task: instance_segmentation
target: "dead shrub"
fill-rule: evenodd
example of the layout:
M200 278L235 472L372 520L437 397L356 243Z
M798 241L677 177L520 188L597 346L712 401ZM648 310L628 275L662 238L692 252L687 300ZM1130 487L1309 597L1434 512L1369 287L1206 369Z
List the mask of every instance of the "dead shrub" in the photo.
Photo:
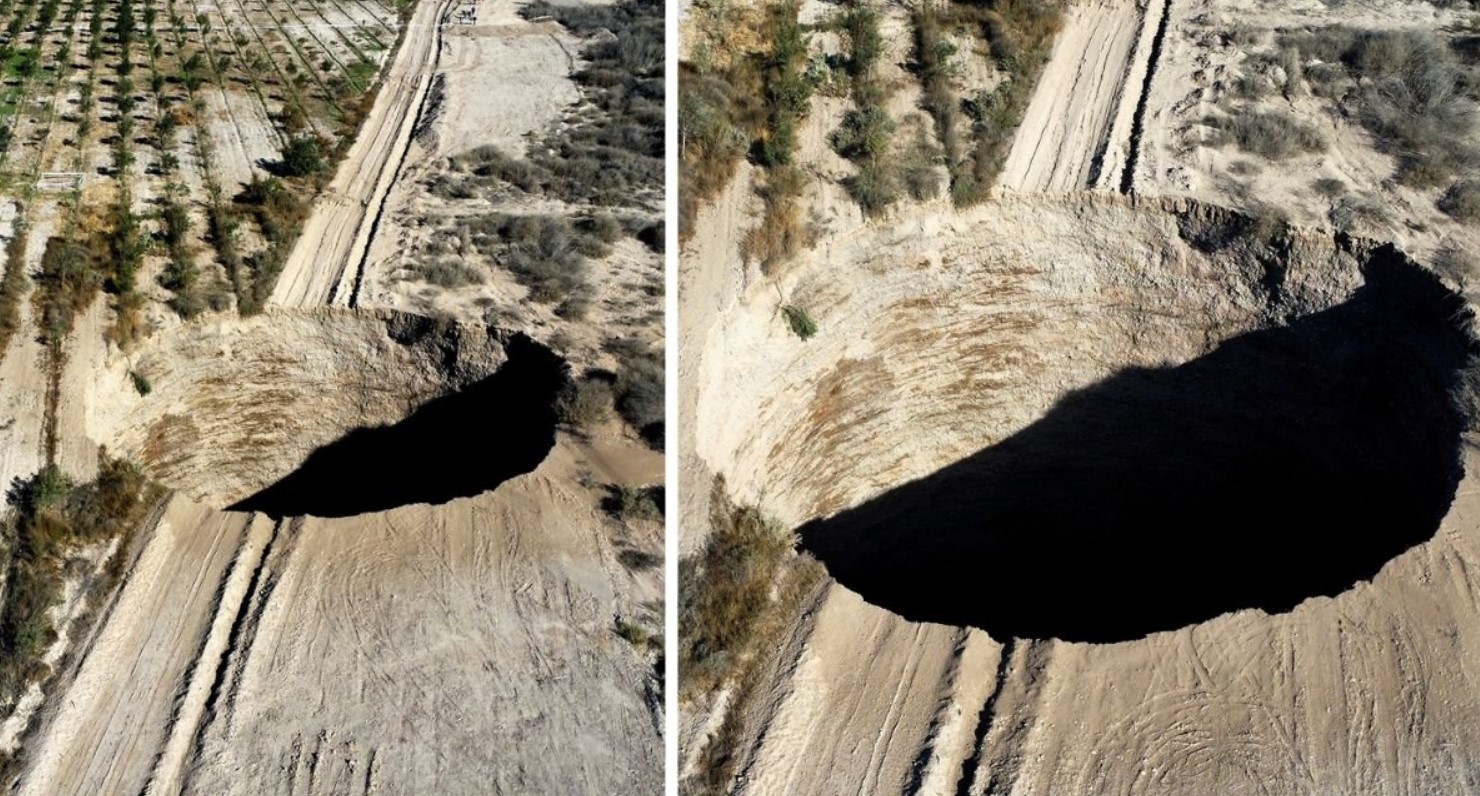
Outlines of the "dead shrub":
M1480 222L1480 180L1466 178L1458 181L1449 187L1437 203L1438 208L1447 215L1463 223L1472 225Z
M1242 108L1229 117L1210 117L1206 123L1224 136L1213 141L1230 140L1242 150L1272 160L1284 160L1297 155L1324 151L1327 145L1324 136L1314 127L1302 123L1291 114L1283 111L1261 111Z
M441 258L415 267L414 273L421 280L445 289L453 289L473 284L482 284L486 279L481 271L460 260L453 258Z
M556 410L561 423L579 429L590 429L601 425L610 418L614 403L614 397L611 383L605 379L589 377L568 382L557 399Z

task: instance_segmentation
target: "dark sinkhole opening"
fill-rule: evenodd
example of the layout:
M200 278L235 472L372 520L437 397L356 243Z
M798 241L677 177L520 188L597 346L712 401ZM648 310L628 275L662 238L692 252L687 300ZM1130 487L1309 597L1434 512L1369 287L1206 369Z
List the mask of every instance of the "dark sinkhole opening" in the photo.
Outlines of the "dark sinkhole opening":
M490 491L508 479L533 471L554 448L556 420L554 402L565 377L566 365L559 356L522 335L515 335L506 348L507 360L497 372L459 391L432 400L395 425L355 429L338 440L313 452L299 468L265 489L229 507L234 510L262 512L276 518L305 515L324 517L352 516L412 504L437 504Z
M1009 439L799 531L804 547L823 562L836 580L874 604L913 620L979 627L997 638L1050 638L1095 642L1130 640L1250 607L1280 613L1315 595L1336 595L1375 575L1394 556L1434 536L1462 474L1461 435L1469 422L1460 397L1463 374L1473 353L1464 302L1389 247L1365 264L1366 284L1343 304L1275 328L1235 336L1201 358L1176 367L1127 370L1065 397L1045 416Z

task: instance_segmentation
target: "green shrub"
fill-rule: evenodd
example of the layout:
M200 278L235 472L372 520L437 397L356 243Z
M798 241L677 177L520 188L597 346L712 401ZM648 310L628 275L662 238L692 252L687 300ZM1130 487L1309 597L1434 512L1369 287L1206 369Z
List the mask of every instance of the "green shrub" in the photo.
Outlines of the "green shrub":
M874 159L888 154L889 145L894 131L894 123L882 107L863 107L849 111L844 117L842 124L831 136L831 142L835 150L844 157L855 160Z
M136 391L141 397L149 395L152 391L152 386L149 380L142 374L136 371L131 370L129 374L132 384Z
M324 144L316 135L303 134L290 138L283 151L281 167L286 176L301 177L317 175L329 168L323 152Z
M818 330L815 322L806 310L796 305L788 304L781 307L783 315L790 329L796 336L805 341L814 336Z
M885 49L879 30L880 11L870 2L865 0L844 11L840 22L848 41L849 54L848 71L855 80L867 80L872 76L879 58Z

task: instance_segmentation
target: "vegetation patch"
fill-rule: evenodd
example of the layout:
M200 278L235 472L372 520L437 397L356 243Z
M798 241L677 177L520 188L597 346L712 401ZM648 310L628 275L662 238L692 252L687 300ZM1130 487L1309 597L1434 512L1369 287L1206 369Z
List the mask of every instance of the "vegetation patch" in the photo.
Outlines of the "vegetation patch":
M782 314L788 326L795 335L805 341L817 334L818 328L815 321L805 309L793 304L786 304L781 307Z
M810 36L797 17L796 2L786 0L745 17L729 10L711 9L709 41L698 44L699 57L682 67L680 78L679 118L680 154L680 237L687 238L700 203L713 197L730 181L741 158L747 156L761 169L757 185L764 206L762 222L748 234L743 246L744 255L768 273L792 256L809 238L797 200L806 184L808 176L792 162L798 126L808 111L817 76L810 72ZM710 51L709 44L738 50L723 58ZM742 26L735 30L721 30L732 23ZM737 47L729 38L745 41Z
M1275 161L1283 160L1299 155L1324 151L1327 145L1325 138L1314 126L1302 123L1293 115L1284 111L1264 111L1243 107L1227 117L1210 117L1204 122L1216 132L1207 142L1214 147L1231 141L1243 151Z
M9 347L9 343L21 325L21 309L24 296L29 289L29 279L25 276L24 259L28 238L25 228L18 225L5 250L4 276L0 278L0 357Z
M997 0L981 3L929 0L918 5L913 13L916 58L924 92L924 103L933 119L949 172L952 202L959 207L980 203L997 180L1011 142L1062 23L1059 5L1045 0ZM954 88L957 49L947 34L953 32L985 40L993 65L1004 74L996 89L961 99ZM962 113L971 121L969 131L963 133L959 119Z
M1438 202L1439 209L1456 220L1472 225L1480 222L1480 180L1467 178L1457 181L1447 189Z
M1343 26L1332 26L1284 34L1279 38L1280 51L1292 54L1282 60L1300 66L1290 80L1309 87L1313 93L1330 101L1341 116L1353 118L1369 132L1379 149L1392 155L1397 162L1396 179L1417 188L1439 187L1480 165L1480 150L1474 142L1480 82L1476 67L1439 36L1429 31L1363 31Z
M895 124L885 108L889 93L884 83L877 77L877 65L884 45L879 30L879 11L869 0L864 0L844 11L838 22L846 37L849 48L847 68L854 108L847 113L841 126L832 135L832 145L839 154L853 161L860 171L846 183L850 193L868 216L877 215L897 200L899 195L899 180L890 153Z
M688 703L713 694L727 686L732 689L726 715L716 736L710 739L699 757L696 773L685 784L686 792L705 795L730 793L737 768L742 717L766 670L765 664L783 650L785 632L805 597L813 592L824 577L821 565L807 555L793 555L793 536L754 507L734 506L726 495L723 480L716 477L711 493L710 533L701 551L679 562L679 639L680 699Z
M624 338L607 342L606 349L617 357L620 367L615 386L615 407L619 415L654 449L662 450L665 443L665 377L663 352L636 338Z
M79 485L52 463L28 479L16 479L7 493L9 508L0 524L9 549L4 606L0 610L0 702L11 709L29 684L43 680L51 674L41 657L58 636L50 611L61 597L65 569L80 547L116 539L121 541L111 565L90 592L96 594L112 586L122 571L123 546L156 495L136 466L121 460L103 459L96 481Z
M615 399L611 379L589 375L580 379L568 381L557 399L556 410L560 422L572 428L586 430L598 427L610 419Z
M612 517L623 523L630 523L635 521L662 522L664 515L664 487L660 485L633 487L615 485L608 487L607 496L602 501L602 508Z
M606 205L661 204L664 175L664 62L664 4L659 0L630 0L612 5L554 4L538 0L519 9L525 19L550 16L578 35L593 38L581 51L587 66L573 76L582 89L584 102L570 113L560 131L542 143L531 147L525 183L538 183L542 191L569 201Z

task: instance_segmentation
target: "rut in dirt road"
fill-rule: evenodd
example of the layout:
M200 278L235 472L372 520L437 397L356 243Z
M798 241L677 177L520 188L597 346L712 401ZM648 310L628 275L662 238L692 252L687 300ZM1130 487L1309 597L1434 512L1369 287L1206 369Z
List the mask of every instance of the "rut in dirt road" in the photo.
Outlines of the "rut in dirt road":
M1145 129L1145 118L1152 86L1161 57L1171 14L1171 0L1151 0L1161 4L1161 13L1155 36L1152 43L1144 84L1141 88L1132 125L1125 167L1121 175L1120 191L1124 194L1130 194L1134 192L1136 170L1138 166L1141 144Z

